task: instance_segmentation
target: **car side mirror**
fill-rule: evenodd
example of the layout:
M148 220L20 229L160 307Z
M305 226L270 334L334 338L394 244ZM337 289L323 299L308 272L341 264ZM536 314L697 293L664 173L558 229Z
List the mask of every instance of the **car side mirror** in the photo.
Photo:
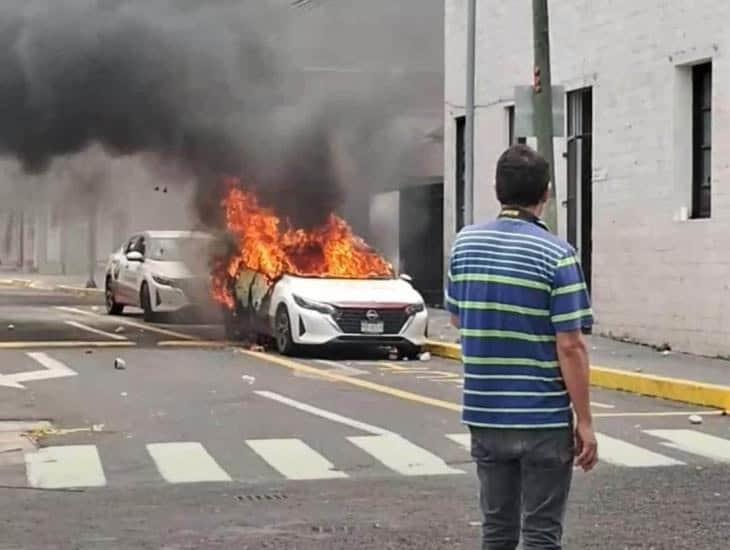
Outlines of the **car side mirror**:
M406 274L401 274L399 278L409 283L412 283L413 280L411 276Z
M131 262L144 262L144 258L142 254L140 252L136 251L131 251L126 254L126 256L127 260Z

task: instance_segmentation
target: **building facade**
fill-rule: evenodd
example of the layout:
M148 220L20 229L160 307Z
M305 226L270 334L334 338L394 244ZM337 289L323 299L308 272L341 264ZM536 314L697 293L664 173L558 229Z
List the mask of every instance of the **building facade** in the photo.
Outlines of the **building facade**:
M730 4L716 0L663 0L595 2L587 0L551 0L549 4L553 85L564 86L565 136L555 139L556 185L560 234L577 247L590 281L598 333L705 355L730 357L730 161L730 35L725 33ZM477 13L475 156L475 220L486 220L498 211L493 187L495 163L501 152L519 137L513 132L515 87L532 84L533 56L531 2L478 1ZM463 121L464 117L467 0L447 0L445 16L445 179L444 228L446 253L461 224L463 205Z

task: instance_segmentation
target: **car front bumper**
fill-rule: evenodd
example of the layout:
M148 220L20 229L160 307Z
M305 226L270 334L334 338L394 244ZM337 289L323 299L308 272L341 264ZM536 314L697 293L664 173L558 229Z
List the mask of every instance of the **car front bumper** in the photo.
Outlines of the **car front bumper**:
M210 300L206 284L204 284L197 280L190 280L176 281L174 286L162 285L153 280L148 282L150 289L150 295L152 308L154 312L163 313L171 313L190 308L201 307L210 302Z
M350 320L346 323L331 316L304 308L296 307L290 314L291 327L294 343L302 345L353 344L364 345L410 345L420 347L426 344L428 314L425 310L410 316L403 314L403 322L397 321L386 321L383 333L374 334L364 333L356 328L360 321L356 318Z

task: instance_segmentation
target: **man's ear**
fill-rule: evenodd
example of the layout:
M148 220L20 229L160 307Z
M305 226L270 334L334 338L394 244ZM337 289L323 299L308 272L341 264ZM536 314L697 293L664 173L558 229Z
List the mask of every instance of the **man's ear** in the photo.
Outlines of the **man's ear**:
M552 183L548 183L548 185L542 198L542 203L547 203L549 200Z

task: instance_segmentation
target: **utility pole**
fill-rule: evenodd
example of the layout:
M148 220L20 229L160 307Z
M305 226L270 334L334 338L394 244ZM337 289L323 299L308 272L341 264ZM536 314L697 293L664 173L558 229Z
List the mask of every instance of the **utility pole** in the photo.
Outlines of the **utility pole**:
M550 166L550 192L545 214L545 221L555 234L558 230L555 185L555 177L553 139L554 134L551 72L548 6L548 0L533 0L534 71L534 126L537 139L538 152L546 159Z
M89 259L88 268L88 276L89 278L86 284L86 288L93 289L97 288L97 285L95 281L96 261L97 237L96 231L97 227L97 214L95 206L90 209L87 221L88 225L88 255Z
M475 67L476 33L476 0L468 0L467 21L467 48L466 81L465 122L465 141L464 146L465 150L464 191L464 204L465 208L464 219L465 225L474 224L474 132L475 110Z

